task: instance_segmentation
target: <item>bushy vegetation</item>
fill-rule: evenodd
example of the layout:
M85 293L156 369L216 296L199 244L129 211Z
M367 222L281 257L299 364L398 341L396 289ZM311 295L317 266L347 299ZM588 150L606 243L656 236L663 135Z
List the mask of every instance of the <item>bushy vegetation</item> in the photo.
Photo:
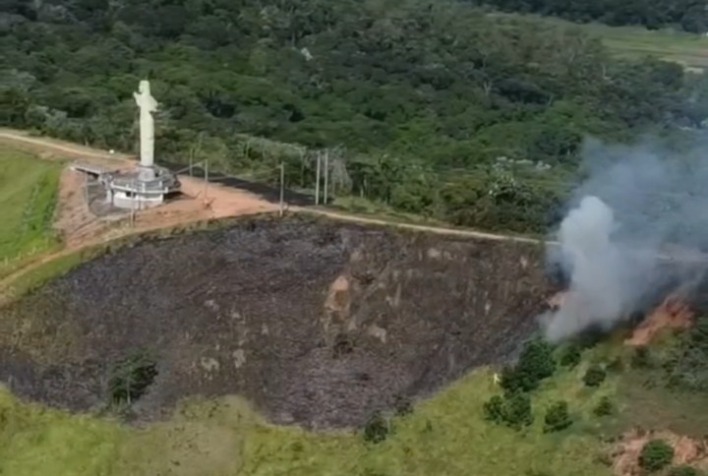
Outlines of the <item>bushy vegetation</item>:
M570 344L562 349L559 361L560 365L564 367L570 368L574 368L580 363L582 356L581 351L578 345Z
M583 381L587 387L597 387L601 385L604 381L606 377L606 372L602 366L598 364L592 364L587 370L583 377Z
M337 196L351 195L379 202L400 211L433 217L453 224L523 232L546 232L573 179L581 142L587 134L611 140L627 140L649 129L669 130L677 126L698 127L708 115L708 93L699 80L688 76L678 64L649 60L626 61L613 58L598 41L589 39L579 30L526 19L502 19L485 13L466 2L407 0L399 2L305 0L293 3L271 0L258 2L198 0L166 3L156 0L33 2L10 0L3 5L6 16L0 43L0 125L34 129L50 135L120 150L135 151L137 127L133 93L140 78L149 77L162 109L157 116L158 157L175 162L209 158L214 169L233 172L254 171L267 180L277 180L276 165L284 160L288 187L312 188L315 175L314 154L325 148L330 151L331 186Z
M663 367L667 374L667 381L670 386L679 387L687 390L708 393L708 317L702 316L697 319L694 327L682 335L663 363Z
M653 357L649 348L645 346L640 346L635 349L631 359L631 366L636 369L643 369L650 368L654 365L654 361Z
M615 411L615 407L609 397L603 396L600 400L597 405L593 410L593 412L596 416L600 417L612 415Z
M506 393L502 396L496 395L492 397L489 401L485 402L483 407L486 420L498 424L505 425L518 431L532 424L534 420L532 410L530 397L527 393L519 392Z
M152 383L158 373L154 359L145 351L141 350L133 353L118 362L111 371L108 387L111 398L111 404L118 406L128 406L141 397Z
M708 31L708 13L704 0L653 0L649 1L599 0L573 0L569 1L543 0L476 0L482 3L494 6L505 11L526 13L530 12L561 17L573 21L580 22L599 21L613 26L622 25L642 25L648 28L653 29L665 26L677 26L687 31L695 33L702 33Z
M307 476L331 474L427 476L445 474L452 476L484 475L517 476L526 472L533 474L588 476L610 476L610 470L595 459L603 444L593 435L580 433L552 438L542 433L543 418L539 418L529 430L521 433L483 422L482 403L491 397L494 389L488 385L492 375L479 370L417 406L411 416L393 419L394 431L380 444L367 443L359 432L309 432L293 427L279 427L266 424L238 399L200 400L185 403L170 419L138 428L118 425L115 421L79 416L19 403L0 388L0 414L6 418L0 429L0 472L14 476L124 476L153 476L157 474L233 476L270 476L286 473L290 476ZM554 401L561 399L577 387L577 378L558 381L553 389L541 389L534 394L535 399ZM584 404L577 400L572 406Z
M489 421L519 430L532 424L534 420L529 392L537 389L541 381L553 375L556 368L553 346L541 338L536 338L525 344L515 365L505 367L501 374L500 385L504 390L503 395L495 395L483 405L485 419Z
M388 436L391 430L390 421L380 412L375 412L368 420L364 428L363 436L365 441L376 444L384 441Z
M556 368L556 364L553 353L554 353L554 347L543 339L534 339L525 345L515 366L504 368L501 377L501 385L503 389L509 393L522 392L528 392L536 389L542 380L551 376L554 372Z
M700 476L701 473L696 469L690 466L682 465L684 466L677 466L670 469L667 476Z
M656 472L661 470L670 465L674 456L674 448L663 440L655 439L646 443L640 454L639 463L642 468L649 472Z
M573 422L569 414L568 408L568 404L565 400L556 402L547 409L544 419L544 427L543 429L544 433L557 432L565 429L572 425Z
M51 226L56 200L59 177L61 168L60 164L40 160L32 155L4 147L0 147L0 222L0 278L10 272L21 262L49 249L56 244L58 238L54 233Z

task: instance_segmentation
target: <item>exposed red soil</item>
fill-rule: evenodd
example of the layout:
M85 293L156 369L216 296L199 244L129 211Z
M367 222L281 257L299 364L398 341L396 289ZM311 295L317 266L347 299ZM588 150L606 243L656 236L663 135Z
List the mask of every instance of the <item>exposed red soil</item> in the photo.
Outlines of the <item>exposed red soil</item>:
M708 439L697 440L667 431L646 431L635 429L625 434L612 453L614 473L619 476L640 476L645 474L639 465L639 458L644 445L651 440L656 439L664 440L674 448L675 453L672 465L688 465L701 470L708 469Z
M670 295L664 300L662 304L643 320L641 324L634 330L630 338L625 341L625 344L631 346L644 346L650 343L665 329L686 329L691 327L694 320L695 314L680 296L674 295Z

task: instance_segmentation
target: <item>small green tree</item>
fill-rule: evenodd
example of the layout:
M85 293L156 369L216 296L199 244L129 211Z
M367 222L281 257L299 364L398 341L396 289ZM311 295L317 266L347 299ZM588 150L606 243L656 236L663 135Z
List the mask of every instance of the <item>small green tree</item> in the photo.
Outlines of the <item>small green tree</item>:
M504 423L504 400L500 395L495 395L488 401L484 403L483 408L485 419L492 422L499 424Z
M494 423L507 426L514 429L519 430L532 424L533 420L530 398L527 394L520 392L514 393L506 393L503 397L498 395L494 396L488 401L484 403L483 408L485 419Z
M557 432L565 429L572 425L572 420L570 417L568 410L568 405L566 401L557 401L547 409L544 419L544 427L543 429L544 433Z
M674 451L673 447L664 441L659 439L648 441L644 446L640 454L639 461L640 466L645 470L649 472L656 472L661 470L671 464L674 456Z
M402 417L412 414L414 409L411 399L407 397L402 395L398 395L395 400L394 406L396 415Z
M649 349L645 346L641 346L636 348L632 356L631 361L631 366L634 368L650 368L652 365L652 360L651 355Z
M523 392L528 385L522 381L522 375L513 367L505 365L500 373L500 386L508 393Z
M563 350L560 357L560 365L571 369L576 367L580 363L582 355L579 347L575 344L571 344L566 347Z
M608 363L606 368L608 372L618 373L622 372L624 369L624 363L621 357L617 356Z
M501 386L508 392L526 392L531 391L537 388L540 381L553 375L555 371L556 365L553 355L553 346L547 342L541 339L534 339L526 344L520 355L515 367L506 367L502 370L501 377Z
M668 476L701 476L698 470L690 466L683 465L674 467L669 470Z
M601 385L604 381L606 377L606 372L601 366L597 364L592 364L588 369L583 377L583 381L587 387L597 387Z
M377 411L373 414L364 427L364 434L363 436L365 441L376 444L384 441L388 436L391 430L389 421L382 413Z
M139 350L116 363L111 370L108 382L108 386L111 397L111 403L118 406L125 405L129 406L143 395L147 389L153 382L158 373L155 360L144 350Z
M600 400L597 405L593 410L594 414L599 417L606 416L613 414L615 410L614 406L609 397L603 396Z
M507 396L504 407L504 417L506 425L518 431L519 430L526 426L530 426L533 422L532 408L530 398L528 394L518 392Z

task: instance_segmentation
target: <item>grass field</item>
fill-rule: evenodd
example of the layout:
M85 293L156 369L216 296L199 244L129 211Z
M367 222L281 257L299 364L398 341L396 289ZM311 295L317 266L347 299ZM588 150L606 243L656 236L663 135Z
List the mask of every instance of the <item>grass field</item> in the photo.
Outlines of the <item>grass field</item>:
M526 15L522 18L531 17L551 25L572 28L580 28L592 37L598 38L613 52L619 57L634 58L645 56L650 56L665 60L677 62L697 72L705 71L708 67L708 37L669 29L657 30L649 30L645 28L632 26L615 27L597 23L579 24L551 17L541 17L537 15ZM517 14L494 13L490 15L501 17L518 18Z
M689 68L708 69L708 37L667 30L651 31L636 27L612 27L596 24L583 26L591 35L600 37L604 44L619 55L624 57L653 56L658 58L677 62Z
M602 456L606 450L590 422L589 411L601 395L613 391L613 383L598 391L583 390L579 370L553 379L534 399L536 421L530 429L520 433L485 422L482 415L482 403L497 391L488 372L479 371L454 385L431 400L418 406L412 414L393 420L393 435L378 445L365 443L360 433L313 434L294 428L275 427L265 424L238 399L228 398L213 402L194 402L184 405L170 421L140 429L128 428L111 421L75 416L18 402L5 391L0 390L0 473L16 476L53 475L57 476L142 475L270 475L425 476L438 475L521 476L528 475L601 476L610 473ZM561 433L545 434L541 430L543 409L561 395L569 399L576 425Z
M59 177L62 165L56 162L43 161L27 153L0 146L0 223L0 278L13 270L18 264L55 246L58 242L51 229L51 224L56 201Z

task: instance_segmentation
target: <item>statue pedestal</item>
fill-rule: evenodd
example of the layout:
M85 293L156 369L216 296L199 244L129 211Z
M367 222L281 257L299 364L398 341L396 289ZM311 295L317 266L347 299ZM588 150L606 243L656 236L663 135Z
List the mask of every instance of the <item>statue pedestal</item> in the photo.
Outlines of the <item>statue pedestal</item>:
M138 180L148 182L146 181L151 181L155 179L157 175L154 167L150 166L148 167L140 165L138 168Z

